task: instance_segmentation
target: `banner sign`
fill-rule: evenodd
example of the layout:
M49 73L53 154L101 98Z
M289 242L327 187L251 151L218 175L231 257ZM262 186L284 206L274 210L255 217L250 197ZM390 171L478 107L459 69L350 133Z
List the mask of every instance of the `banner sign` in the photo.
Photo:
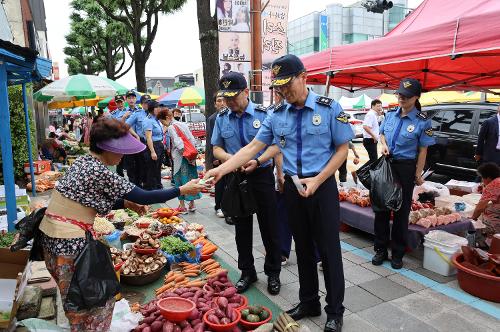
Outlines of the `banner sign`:
M329 43L328 24L328 16L324 15L320 15L319 17L320 21L319 27L320 31L319 36L319 51L323 50L328 48Z

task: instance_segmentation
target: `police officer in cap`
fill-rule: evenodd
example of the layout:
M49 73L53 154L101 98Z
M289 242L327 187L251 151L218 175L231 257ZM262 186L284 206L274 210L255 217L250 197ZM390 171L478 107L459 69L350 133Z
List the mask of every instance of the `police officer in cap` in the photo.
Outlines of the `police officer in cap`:
M145 138L144 133L142 130L142 123L147 116L147 114L145 110L136 106L136 96L134 91L129 91L126 95L129 106L127 110L130 114L125 122L130 126L130 131L133 136L145 143ZM131 182L142 188L144 179L143 172L145 160L142 152L139 153L127 156L126 163L127 174ZM146 94L141 97L141 103L146 104L150 99L149 95Z
M423 184L422 174L425 164L428 146L435 144L430 120L421 110L419 99L422 87L418 80L411 78L405 78L400 83L399 89L395 92L398 97L399 107L388 112L380 128L380 140L382 144L382 154L391 156L391 168L401 183L403 196L401 208L395 212L391 231L389 223L391 211L375 212L375 239L374 248L376 253L372 259L373 265L380 265L389 258L387 250L392 237L392 249L391 266L395 269L401 269L403 265L402 259L406 249L409 215L411 208L413 190L415 184L419 185Z
M283 168L285 175L284 193L289 216L289 223L295 241L300 283L299 295L300 303L288 312L292 318L296 320L310 316L321 316L321 310L315 250L315 243L320 254L324 272L327 305L325 310L328 316L324 331L341 331L343 320L344 279L339 234L339 209L338 192L334 174L347 157L348 143L353 137L353 132L349 126L347 117L338 103L329 98L321 96L307 89L305 68L299 58L293 55L285 55L274 61L272 67L272 85L286 100L268 115L255 139L230 159L217 168L207 172L206 177L214 177L216 181L223 175L251 160L255 154L267 145L276 143L283 155Z
M128 114L124 107L124 100L125 100L123 95L117 95L114 99L117 106L117 109L116 109L110 113L110 117L111 117L120 121L125 122L128 117ZM125 160L123 157L122 159L118 165L117 164L116 170L117 174L118 174L123 177L124 176L124 172L123 172L125 164Z
M266 109L256 105L249 100L249 91L246 80L242 74L234 72L230 72L222 76L219 82L219 95L224 97L227 107L220 111L216 119L211 139L214 157L224 163L247 144L252 141L267 117ZM281 285L279 278L281 267L281 262L276 214L276 198L274 192L274 183L273 169L270 161L261 162L259 158L271 159L263 155L265 145L256 150L246 162L229 170L232 171L242 166L251 187L258 207L257 216L262 239L266 251L264 271L268 278L268 290L270 294L275 295L279 293ZM253 216L241 218L232 218L235 225L235 237L238 253L238 267L242 272L241 277L235 285L239 293L245 292L257 279L252 250Z

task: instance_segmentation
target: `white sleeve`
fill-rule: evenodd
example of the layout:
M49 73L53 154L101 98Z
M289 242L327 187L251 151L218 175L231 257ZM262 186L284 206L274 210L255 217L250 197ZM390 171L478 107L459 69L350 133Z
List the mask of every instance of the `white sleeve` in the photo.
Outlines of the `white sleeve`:
M365 117L363 122L363 126L367 126L371 128L373 128L374 124L374 119L373 114L372 112L368 112Z

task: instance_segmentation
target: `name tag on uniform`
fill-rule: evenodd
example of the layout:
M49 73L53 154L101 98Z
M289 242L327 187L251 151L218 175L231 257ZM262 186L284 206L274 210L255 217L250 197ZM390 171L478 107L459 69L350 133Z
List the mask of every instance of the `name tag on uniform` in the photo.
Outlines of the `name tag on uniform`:
M256 118L253 122L253 126L255 129L259 129L261 126L261 122L257 119Z
M320 114L314 114L312 118L312 123L317 126L321 124L321 118Z

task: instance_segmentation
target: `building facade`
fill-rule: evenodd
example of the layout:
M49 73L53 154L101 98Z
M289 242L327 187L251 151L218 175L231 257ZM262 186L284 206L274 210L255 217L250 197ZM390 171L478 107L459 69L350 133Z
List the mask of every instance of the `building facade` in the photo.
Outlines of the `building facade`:
M313 12L289 22L288 29L288 53L300 56L311 54L331 47L365 41L381 37L391 30L405 18L409 11L407 7L407 0L393 0L394 7L382 14L368 12L362 5L362 0L349 6L335 3L330 4L322 11ZM331 88L330 95L337 100L342 96L352 97L357 95L335 88ZM371 97L375 97L381 94L381 90L369 90L358 93L366 93ZM324 87L317 86L312 88L320 93L324 93Z

